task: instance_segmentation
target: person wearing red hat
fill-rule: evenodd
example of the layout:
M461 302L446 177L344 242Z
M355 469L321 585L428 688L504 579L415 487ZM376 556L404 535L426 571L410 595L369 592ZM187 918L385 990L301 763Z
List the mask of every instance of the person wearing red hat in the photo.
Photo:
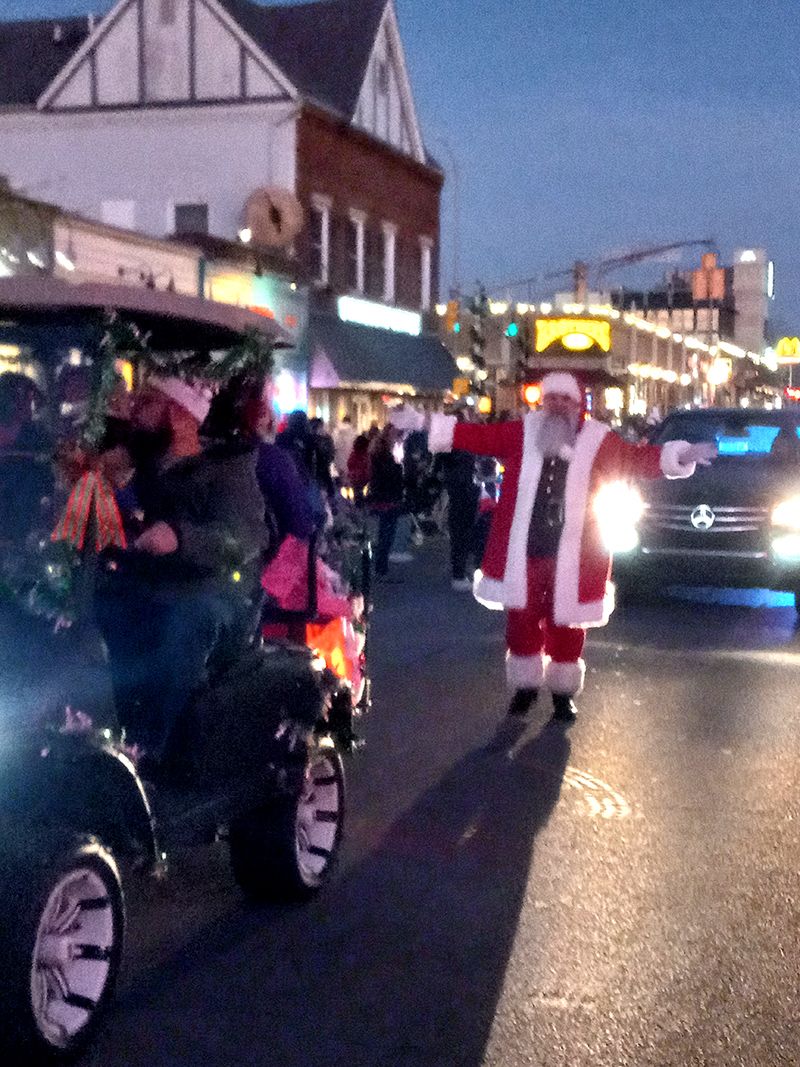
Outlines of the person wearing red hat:
M204 382L154 375L134 394L130 412L129 448L136 468L134 484L145 523L122 566L110 571L95 602L97 619L107 644L118 707L128 740L141 750L140 773L151 779L168 773L168 744L189 698L203 683L210 654L226 639L242 633L252 608L252 596L258 593L262 557L267 544L264 502L256 478L256 454L250 443L201 445L200 429L210 409L212 392Z
M574 697L582 690L585 669L582 654L587 627L605 625L613 608L610 550L604 540L598 497L605 486L634 477L689 477L698 465L708 465L716 453L714 445L672 441L661 447L631 445L600 421L584 417L585 393L572 373L549 373L542 382L542 403L520 420L484 425L459 422L452 416L432 415L429 427L429 449L434 452L458 449L495 457L505 465L502 490L492 522L482 567L475 575L474 596L488 607L507 610L507 681L512 693L509 715L526 715L544 684L551 692L555 719L568 724L575 719Z

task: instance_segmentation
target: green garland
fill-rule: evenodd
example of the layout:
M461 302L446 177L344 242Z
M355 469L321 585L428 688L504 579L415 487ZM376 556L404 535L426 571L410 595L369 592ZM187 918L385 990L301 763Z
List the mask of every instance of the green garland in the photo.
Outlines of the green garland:
M203 353L157 352L150 347L150 334L144 333L133 323L121 318L117 312L105 313L102 325L100 373L96 376L81 434L81 442L90 448L99 447L105 433L108 403L121 378L116 366L118 360L137 362L153 373L188 379L202 379L219 386L236 378L252 377L263 380L270 375L274 366L273 343L257 329L248 329L239 343L228 349Z
M258 331L250 330L238 344L227 350L215 353L159 353L150 348L150 336L115 312L105 313L101 321L100 360L99 373L95 375L85 418L80 428L80 446L91 452L100 448L105 435L109 400L121 381L117 360L137 362L151 372L190 379L200 378L220 385L237 377L256 376L264 379L273 368L273 345ZM8 547L0 556L0 601L12 602L31 614L66 623L73 621L79 612L78 584L82 557L76 546L67 541L50 541L49 531L33 531L25 545L13 550ZM231 544L227 569L236 574L242 564L241 551Z
M77 569L80 565L80 555L76 546L66 541L53 542L47 537L42 537L31 552L29 545L25 550L17 552L4 551L0 565L0 600L16 604L31 614L67 624L73 622L77 613L76 583Z

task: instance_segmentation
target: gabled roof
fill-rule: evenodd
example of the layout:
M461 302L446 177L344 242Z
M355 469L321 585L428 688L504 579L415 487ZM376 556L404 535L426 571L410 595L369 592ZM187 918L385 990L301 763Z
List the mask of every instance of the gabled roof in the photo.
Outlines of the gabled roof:
M353 115L377 33L388 0L321 0L290 6L266 6L247 0L217 0L220 4L278 65L299 90L349 118Z
M346 117L353 117L381 20L389 0L320 0L288 6L268 6L248 0L218 0L218 2L301 92ZM0 106L35 106L42 93L51 85L90 34L89 18L81 17L0 23Z
M69 60L90 33L89 19L85 16L80 17L0 23L0 106L35 106L38 97Z

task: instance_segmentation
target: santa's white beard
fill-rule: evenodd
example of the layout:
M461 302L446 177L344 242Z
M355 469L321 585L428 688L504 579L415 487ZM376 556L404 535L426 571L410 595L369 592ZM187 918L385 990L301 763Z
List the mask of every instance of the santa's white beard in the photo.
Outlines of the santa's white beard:
M543 416L537 438L537 443L540 451L547 456L559 455L562 448L575 446L579 422L559 414L548 414Z

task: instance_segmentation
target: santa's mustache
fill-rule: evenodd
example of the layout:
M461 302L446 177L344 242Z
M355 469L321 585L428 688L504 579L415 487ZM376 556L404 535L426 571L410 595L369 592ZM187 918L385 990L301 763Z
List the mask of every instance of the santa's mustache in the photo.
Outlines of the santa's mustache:
M572 447L575 443L578 429L578 421L561 414L551 413L543 415L537 439L540 451L546 455L557 455L564 446Z

